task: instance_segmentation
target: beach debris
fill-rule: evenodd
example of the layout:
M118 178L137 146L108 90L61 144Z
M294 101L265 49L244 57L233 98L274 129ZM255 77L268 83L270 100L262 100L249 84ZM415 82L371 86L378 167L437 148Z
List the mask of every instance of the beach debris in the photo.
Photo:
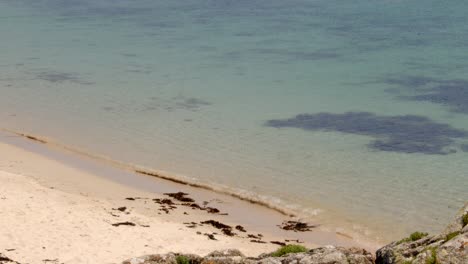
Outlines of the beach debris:
M5 264L10 263L19 264L19 262L17 262L11 259L4 255L5 254L0 253L0 264Z
M250 242L254 243L258 243L265 244L266 242L261 240L257 240L253 239L255 240L250 240Z
M285 242L289 243L292 242L301 244L305 242L298 240L300 239L290 240L286 239Z
M209 213L214 214L220 214L220 210L216 208L207 206L210 203L206 201L203 201L203 207L196 203L195 204L195 200L189 197L186 196L190 194L188 194L183 192L179 192L175 193L167 193L163 194L166 195L179 201L182 202L181 206L187 206L192 208L193 209L203 210ZM227 215L227 213L225 213L221 215Z
M278 241L270 241L271 244L275 244L281 246L285 246L286 244L286 243Z
M40 143L44 144L48 143L46 141L38 138L37 137L25 134L18 134L21 136L26 137L26 138Z
M156 198L150 199L155 203L161 205L158 210L168 214L173 210L178 209L177 205L181 205L184 206L189 207L193 210L198 210L205 211L208 213L212 214L225 215L229 215L226 213L220 213L220 210L217 208L206 206L210 203L206 201L203 202L203 207L196 203L194 199L187 197L189 194L182 192L177 192L173 193L164 193L164 195L168 196L178 201L183 202L179 204L170 199L166 198ZM142 199L148 200L148 198L136 197L127 197L126 200L133 201L137 200ZM187 211L182 213L185 215L188 215ZM160 214L162 213L157 213Z
M127 200L133 201L142 199L146 199L148 198L136 197L128 197L124 199Z
M112 226L116 226L117 227L123 225L132 226L136 226L136 224L131 222L125 221L127 222L120 222L112 224Z
M154 202L160 205L160 209L157 210L162 211L163 211L167 214L169 214L169 211L176 209L177 209L174 202L170 199L164 198L166 199L162 199L156 198L151 200L155 201Z
M214 234L205 233L204 235L206 236L211 240L217 240L214 235Z
M234 228L237 230L241 232L247 232L243 226L239 225L238 225Z
M247 237L250 238L257 239L261 239L263 236L260 234L256 235L252 234L248 234Z
M236 234L232 232L232 227L228 225L226 225L217 221L213 220L209 220L201 222L201 224L207 224L211 225L216 228L221 230L223 233L224 234L228 236L235 236Z
M112 208L112 210L117 210L121 212L125 212L127 208L128 207L120 207L116 208Z
M194 222L186 222L182 224L186 225L186 227L191 228L195 228L199 226L198 223Z
M51 262L54 263L59 263L59 260L57 259L43 259L45 260L41 260L45 263Z
M219 213L220 213L219 209L211 207L205 207L207 212L210 213L214 214Z
M298 221L294 221L288 220L290 221L285 221L280 225L278 225L281 229L289 231L300 232L312 231L312 229L317 227L317 225L310 225L307 223L302 222Z
M170 199L164 199L154 198L156 199L152 199L155 203L162 204L170 205L174 205L174 202Z
M225 235L230 236L234 236L237 234L231 231L233 230L231 229L226 228L221 230Z
M9 252L11 251L15 251L17 249L4 249Z
M164 207L164 208L157 209L164 212L167 214L169 214L169 209Z
M207 211L207 212L212 214L227 215L227 213L225 213L221 214L219 209L211 207L202 207L196 203L192 202L187 202L180 205L190 207L193 209L191 210L199 209L197 210Z
M211 225L216 228L218 229L231 228L233 228L229 226L214 220L208 220L206 221L201 222L201 224L207 224Z
M193 209L198 209L202 210L202 206L201 208L198 204L194 203L183 203L180 205L191 207Z
M164 193L164 195L166 195L175 199L182 202L187 202L189 203L194 202L196 201L191 198L187 197L185 197L189 194L182 192L179 192L175 193Z
M132 201L139 200L148 200L151 198L139 197L128 197L124 199Z
M120 216L111 212L109 212L110 215L114 217L120 217Z

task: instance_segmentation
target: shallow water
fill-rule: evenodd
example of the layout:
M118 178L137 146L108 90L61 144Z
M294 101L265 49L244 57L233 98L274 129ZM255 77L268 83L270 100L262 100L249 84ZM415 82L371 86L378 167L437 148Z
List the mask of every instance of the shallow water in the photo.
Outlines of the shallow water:
M468 32L467 17L468 3L456 0L451 2L409 0L393 1L295 1L174 1L0 0L0 115L2 127L47 137L59 142L125 162L164 171L194 181L228 187L231 191L265 200L274 205L295 209L304 217L337 230L352 230L369 239L396 239L413 230L437 231L443 226L468 196L468 81L467 70Z

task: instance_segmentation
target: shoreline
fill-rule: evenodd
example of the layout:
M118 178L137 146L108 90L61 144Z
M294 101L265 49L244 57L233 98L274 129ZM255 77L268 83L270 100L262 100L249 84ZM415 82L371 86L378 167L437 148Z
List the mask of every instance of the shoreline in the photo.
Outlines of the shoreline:
M206 245L206 252L216 249L241 248L248 255L253 255L275 249L277 245L271 244L270 241L298 240L310 247L314 247L331 244L335 245L364 247L372 251L380 245L357 241L344 234L313 228L312 232L288 232L276 227L283 221L292 219L280 213L269 208L233 197L228 195L165 180L130 172L90 159L86 159L71 153L62 152L47 144L38 144L27 138L1 133L0 142L0 153L7 158L0 165L0 171L4 171L23 178L30 183L36 182L44 188L42 192L48 193L61 192L67 195L73 195L90 200L108 203L114 208L121 207L131 208L132 212L151 219L161 220L180 225L178 228L185 228L184 235L199 237L203 242L209 240L202 235L197 234L199 228L207 228L199 225L194 229L186 227L183 223L213 220L233 226L241 225L250 232L263 235L262 241L266 244L252 242L248 239L237 237L216 236L226 240L233 246L219 247L222 245ZM147 202L131 201L124 199L131 197L156 198L160 199L168 198L162 194L166 192L180 192L184 192L201 204L201 201L209 201L208 205L220 210L221 214L208 214L204 211L191 209L182 207L166 213L160 214L161 204L153 204L149 206ZM129 256L141 255L141 252L130 252ZM167 250L175 250L178 248L169 246ZM7 223L3 226L13 223Z
M209 185L192 178L183 177L164 171L147 168L138 165L130 164L112 159L104 156L89 153L76 147L63 145L46 138L35 135L23 133L6 129L2 129L0 133L8 133L26 139L35 143L43 144L54 149L59 152L64 151L69 152L73 155L80 156L74 158L88 158L95 161L106 163L106 164L131 173L139 174L156 178L158 180L170 181L179 184L202 189L207 191L214 192L224 195L228 195L238 199L269 208L289 217L296 217L295 213L291 210L268 202L258 197L248 196L243 190L229 190L228 187L217 184L213 184ZM31 145L22 145L23 148L31 150Z

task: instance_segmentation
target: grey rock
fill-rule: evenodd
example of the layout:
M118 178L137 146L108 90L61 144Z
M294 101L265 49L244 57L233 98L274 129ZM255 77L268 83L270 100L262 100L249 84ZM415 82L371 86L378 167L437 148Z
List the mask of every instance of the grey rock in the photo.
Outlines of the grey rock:
M441 234L424 237L416 241L410 241L406 242L402 241L392 243L383 247L376 252L376 264L404 264L408 263L417 264L446 264L468 264L468 228L463 225L463 216L468 213L468 203L466 203L459 211L452 222L447 226ZM448 234L457 234L452 238L447 237Z
M374 264L374 259L371 253L363 249L353 248L346 249L348 248L329 246L313 249L308 252L304 253L298 253L288 254L282 257L269 257L260 260L256 263L267 264L275 264L279 263L284 264L290 263L311 264Z
M464 225L463 220L463 216L467 214L468 214L468 202L466 202L464 206L459 210L451 223L447 226L443 232L444 235L454 232L465 230L464 232L466 232L468 229Z
M238 250L236 249L226 249L228 250L219 251L215 251L210 253L205 257L208 258L227 257L238 257L245 258L245 255Z
M195 255L183 255L193 264L279 264L295 263L308 264L373 264L374 260L372 254L362 249L354 248L348 249L341 247L328 246L311 250L309 252L288 254L281 257L274 257L268 256L265 258L246 258L240 251L236 250L215 251L202 258ZM177 254L170 253L163 255L151 255L130 259L123 262L123 264L176 264Z
M141 256L141 257L132 258L123 262L122 264L175 264L176 262L176 258L174 254L170 253L168 254L162 255L158 254Z
M226 250L220 251L215 251L210 253L203 259L201 263L215 263L230 264L240 263L244 263L248 262L245 259L245 255L240 252L239 250L235 249L230 249Z
M420 239L416 241L408 242L392 242L391 244L387 245L380 249L376 253L376 264L396 264L403 263L406 261L411 261L428 247L437 247L441 245L444 241L444 237L440 235L436 236L428 236Z
M456 264L460 263L464 264L468 264L468 233L466 232L453 238L442 245L438 248L437 253L437 260L439 263Z
M177 257L181 255L182 255L182 254L169 253L167 254L159 254L147 255L139 257L129 259L123 262L122 264L177 264ZM183 254L183 255L185 257L191 262L189 263L201 263L202 259L200 256L192 254Z

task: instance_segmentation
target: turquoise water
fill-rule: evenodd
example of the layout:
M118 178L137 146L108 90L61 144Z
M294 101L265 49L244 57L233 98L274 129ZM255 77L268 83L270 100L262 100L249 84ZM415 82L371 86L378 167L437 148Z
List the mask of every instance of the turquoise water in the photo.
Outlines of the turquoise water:
M0 115L2 127L48 137L58 142L121 161L163 171L172 176L203 183L267 202L272 206L293 209L303 217L332 230L353 232L357 236L373 239L396 239L413 230L437 231L443 226L468 196L468 27L467 20L468 2L455 0L449 2L420 0L370 1L297 0L289 1L218 1L42 0L0 0Z

